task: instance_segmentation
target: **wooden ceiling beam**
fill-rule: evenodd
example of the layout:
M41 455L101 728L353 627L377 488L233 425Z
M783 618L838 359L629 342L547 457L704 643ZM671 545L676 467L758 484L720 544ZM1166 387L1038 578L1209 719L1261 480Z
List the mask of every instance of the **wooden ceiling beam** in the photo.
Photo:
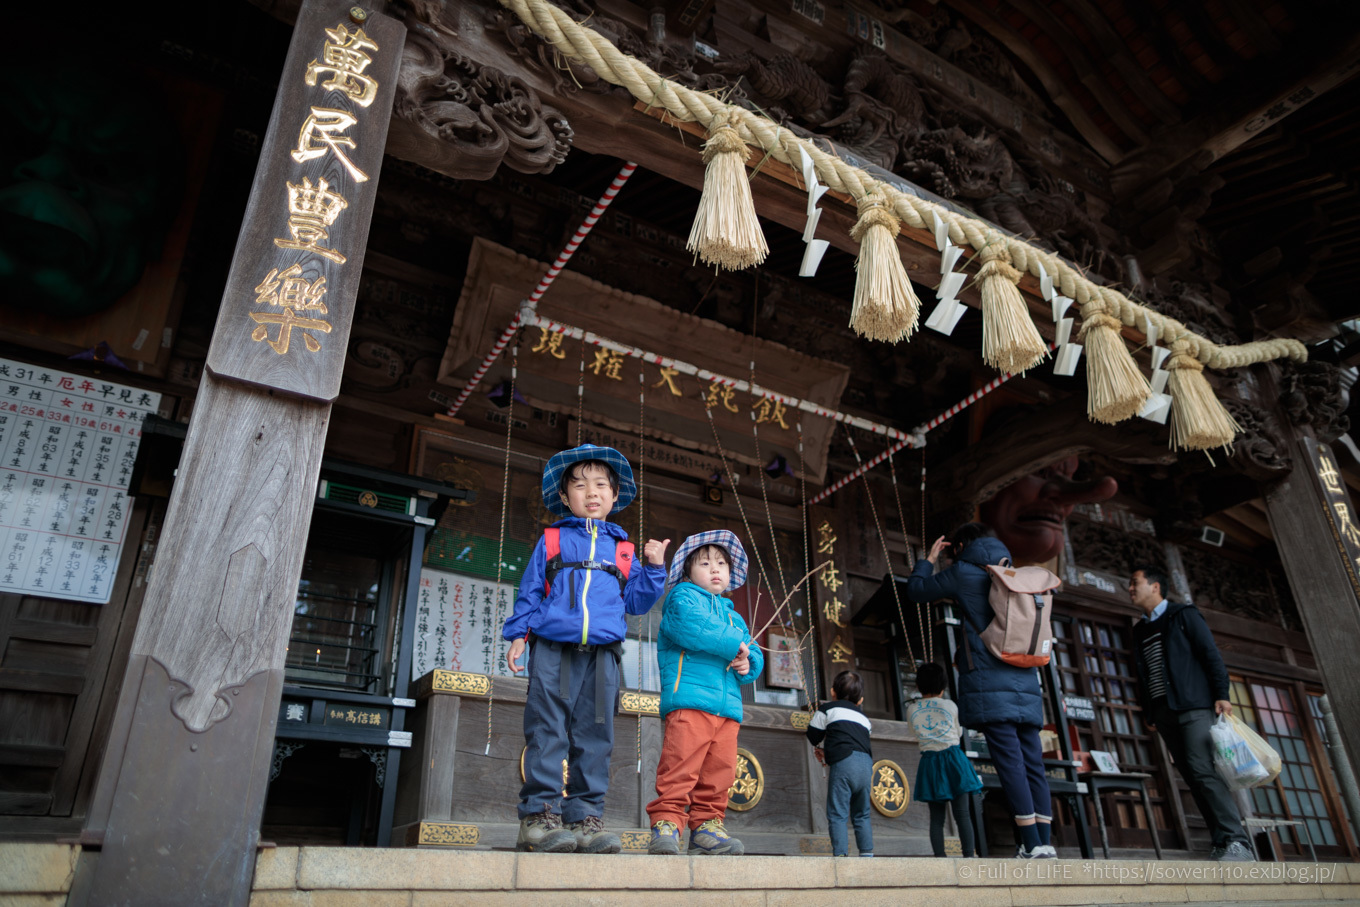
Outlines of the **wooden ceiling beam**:
M1133 57L1124 38L1115 31L1108 18L1086 0L1067 0L1066 6L1081 22L1091 35L1101 56L1107 59L1123 79L1131 92L1159 119L1165 124L1179 123L1183 118L1180 110L1151 78L1148 73ZM1012 5L1019 6L1012 0Z
M1138 37L1148 42L1156 52L1160 61L1177 79L1185 91L1192 96L1208 92L1212 89L1212 84L1191 65L1169 33L1165 20L1150 4L1141 2L1124 3L1124 10L1138 26ZM1173 8L1179 9L1181 4L1172 4Z
M1224 83L1215 94L1219 102L1207 105L1203 114L1160 135L1157 142L1129 155L1114 168L1113 179L1116 197L1128 198L1190 161L1200 171L1360 72L1360 32L1340 36L1330 49L1322 48L1311 54L1298 54L1279 61L1280 75L1269 92L1243 90L1240 78Z
M1295 203L1311 198L1328 195L1336 189L1345 187L1345 181L1329 173L1321 173L1306 179L1272 188L1222 205L1215 212L1218 218L1228 217L1234 212L1249 207L1251 216L1257 216L1266 210Z
M1241 68L1246 61L1244 57L1228 44L1226 36L1209 15L1203 3L1181 3L1170 7L1181 16L1197 42L1209 58L1213 66L1220 71L1225 78ZM1186 64L1193 67L1187 57Z
M1265 539L1273 539L1273 534L1270 527L1267 515L1251 507L1250 502L1245 502L1225 510L1225 514Z
M1125 151L1093 121L1078 99L1070 94L1062 77L1032 45L1022 39L1011 27L971 0L951 0L951 6L1003 45L1030 69L1043 86L1053 104L1064 113L1082 138L1086 140L1094 151L1112 165L1125 157Z
M1280 52L1281 45L1272 26L1258 12L1255 5L1247 0L1223 0L1225 6L1238 26L1245 32L1251 41L1264 57L1272 57Z
M1137 145L1145 145L1148 140L1145 128L1132 113L1087 54L1085 44L1063 22L1034 0L1008 0L1009 5L1022 14L1042 30L1065 52L1079 79L1121 131Z
M1254 549L1272 541L1273 536L1263 536L1229 515L1236 512L1236 508L1225 511L1206 517L1203 521L1208 525L1221 530L1230 537L1250 548Z

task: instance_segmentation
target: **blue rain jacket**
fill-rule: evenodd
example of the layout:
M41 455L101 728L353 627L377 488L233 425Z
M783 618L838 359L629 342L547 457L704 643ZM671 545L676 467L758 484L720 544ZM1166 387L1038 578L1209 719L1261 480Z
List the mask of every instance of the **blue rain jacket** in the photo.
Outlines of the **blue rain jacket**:
M978 635L991 623L994 613L989 602L991 579L983 565L996 565L1010 554L1004 544L996 538L984 537L967 544L956 564L932 576L933 565L923 558L918 560L908 582L908 596L913 602L927 603L942 599L952 599L960 605L964 626L963 638L955 658L955 665L959 673L958 706L960 725L979 729L983 724L1004 723L1043 726L1042 692L1036 669L1013 666L993 656ZM969 669L969 654L962 650L966 646L971 654L973 669Z
M658 657L661 679L661 717L677 709L694 709L740 722L744 719L740 686L755 682L764 665L763 654L751 637L748 627L729 599L709 592L685 580L673 587L666 600L658 638ZM749 673L741 676L728 667L742 643L748 643Z
M660 599L666 577L666 567L650 565L637 553L621 595L618 577L601 569L567 568L557 572L548 595L544 595L545 571L547 560L545 540L540 536L528 561L511 616L504 622L503 639L514 640L531 631L538 637L558 642L598 645L622 641L626 634L625 614L645 614ZM587 518L569 517L552 524L558 528L562 563L592 562L614 565L616 543L627 540L627 532L615 523Z

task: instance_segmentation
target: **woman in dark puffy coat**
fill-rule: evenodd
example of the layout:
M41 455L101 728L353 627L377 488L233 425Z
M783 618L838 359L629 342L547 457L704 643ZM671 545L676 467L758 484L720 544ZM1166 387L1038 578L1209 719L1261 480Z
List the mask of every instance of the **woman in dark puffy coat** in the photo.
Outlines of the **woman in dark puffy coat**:
M1051 798L1043 763L1039 731L1043 723L1042 691L1036 668L1015 667L991 655L979 636L994 618L989 602L990 576L984 565L996 565L1010 558L1007 548L984 523L967 523L933 543L927 559L918 561L908 583L908 596L917 604L952 598L961 607L963 622L963 640L954 658L959 674L959 724L984 733L1001 787L1010 803L1023 843L1017 856L1024 858L1056 857L1051 841ZM954 564L939 573L933 573L939 554L949 547Z

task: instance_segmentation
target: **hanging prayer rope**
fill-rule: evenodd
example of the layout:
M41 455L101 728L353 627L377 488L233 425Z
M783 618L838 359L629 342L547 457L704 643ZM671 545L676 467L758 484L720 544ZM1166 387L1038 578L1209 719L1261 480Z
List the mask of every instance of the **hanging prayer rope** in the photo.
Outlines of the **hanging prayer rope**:
M514 423L513 413L517 372L517 362L518 342L512 347L510 389L506 413L506 439L504 455L501 519L497 556L497 582L498 595L495 627L504 627L504 614L505 592L501 582L504 563L504 541L507 532L512 428ZM489 755L492 739L494 688L494 678L498 667L490 661L487 666L488 678L487 722L487 738L484 755Z
M892 573L891 558L885 534L873 502L874 495L866 473L863 473L865 498L871 513L889 573L889 583L899 618L900 625L909 660L914 669L916 664L895 578ZM851 430L847 427L846 435L857 464L863 464ZM921 616L922 610L918 604L917 614L921 626L923 646L928 646L929 642L926 633L924 620Z

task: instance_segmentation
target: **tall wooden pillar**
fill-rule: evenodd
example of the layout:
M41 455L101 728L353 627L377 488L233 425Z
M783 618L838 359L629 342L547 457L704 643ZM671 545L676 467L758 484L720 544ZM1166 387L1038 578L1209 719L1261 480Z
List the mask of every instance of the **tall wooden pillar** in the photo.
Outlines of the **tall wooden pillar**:
M1356 754L1360 752L1360 674L1355 671L1355 650L1360 637L1360 517L1352 502L1331 449L1307 436L1299 436L1293 444L1295 467L1288 477L1268 492L1265 499L1270 525L1319 670L1337 718L1347 755L1356 769Z
M246 905L250 892L283 679L286 649L332 403L339 389L406 28L367 4L329 0L304 0L289 50L178 471L87 829L87 839L103 840L98 862L75 882L72 904Z

